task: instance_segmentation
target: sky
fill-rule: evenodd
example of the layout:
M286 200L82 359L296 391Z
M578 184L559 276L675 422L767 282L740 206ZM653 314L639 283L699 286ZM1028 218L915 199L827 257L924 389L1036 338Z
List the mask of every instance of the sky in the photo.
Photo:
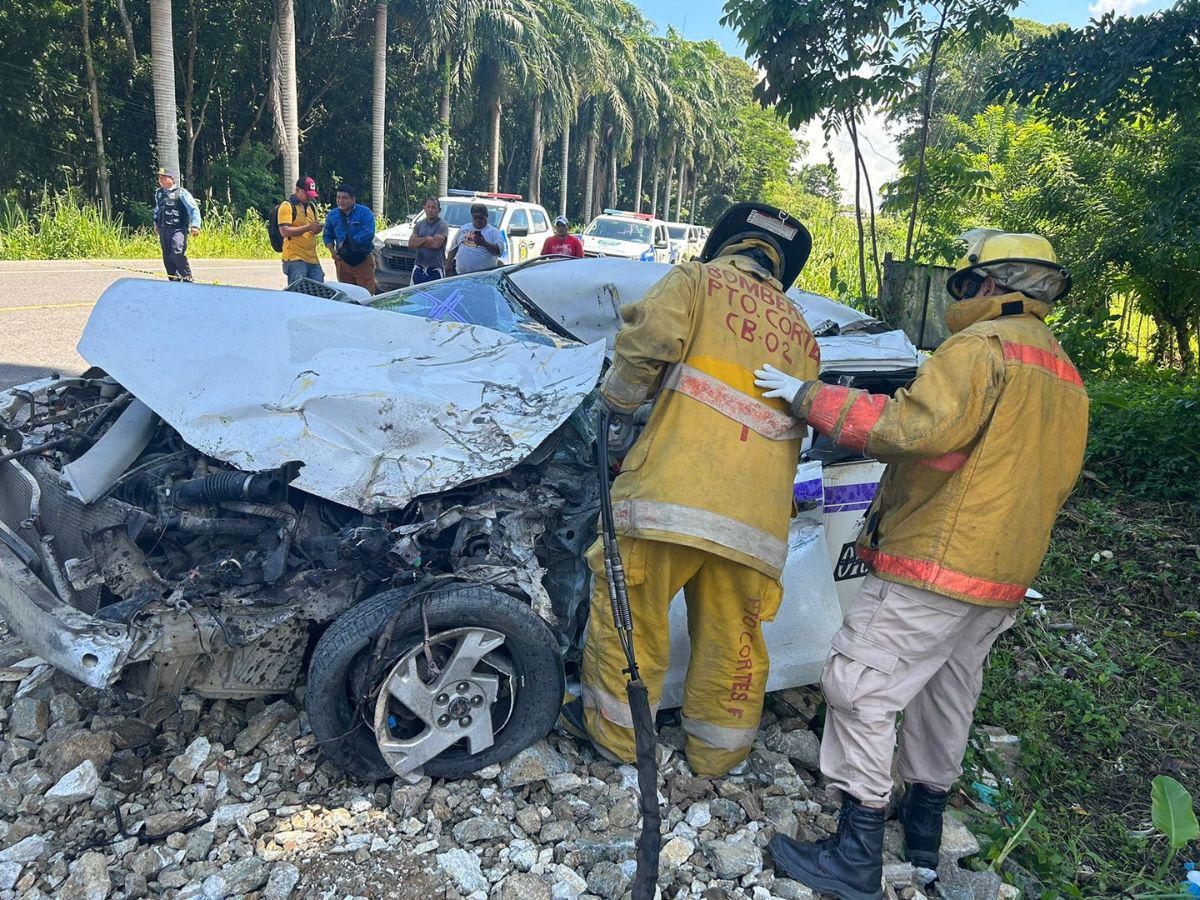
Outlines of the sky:
M744 56L744 50L733 31L720 24L724 0L687 0L686 4L675 0L633 0L662 31L671 25L689 40L714 39L728 52L736 56ZM1013 15L1049 24L1063 23L1080 28L1093 18L1111 10L1120 15L1139 15L1169 6L1169 0L1024 0ZM892 178L896 171L895 142L885 125L882 115L870 115L858 129L874 190L878 194L879 186ZM823 162L831 152L845 191L853 191L853 157L848 139L835 135L827 148L819 124L814 122L797 135L809 145L805 162Z

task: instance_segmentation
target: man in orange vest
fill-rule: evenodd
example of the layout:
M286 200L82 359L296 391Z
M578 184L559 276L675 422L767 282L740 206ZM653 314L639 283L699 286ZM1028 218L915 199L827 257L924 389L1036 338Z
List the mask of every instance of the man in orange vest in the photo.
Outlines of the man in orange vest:
M904 712L898 769L908 788L899 810L908 860L918 866L937 869L946 795L959 776L988 650L1012 622L1047 550L1051 529L1081 470L1088 423L1088 399L1079 375L1043 321L1053 303L1069 291L1070 277L1042 236L977 229L964 235L968 251L946 286L956 301L945 314L951 335L921 367L914 382L891 397L791 376L768 364L756 374L766 397L790 401L793 414L839 444L888 463L857 545L858 557L872 569L834 642L821 680L827 707L820 768L843 802L837 835L819 843L800 843L778 834L769 845L777 870L817 890L851 900L880 899L885 808L893 786L891 771L898 713Z
M601 387L603 400L617 414L629 414L653 400L649 421L624 461L612 489L614 514L627 581L637 656L652 706L657 709L669 655L668 607L681 589L687 602L691 651L682 715L688 761L698 775L722 775L747 757L759 723L769 664L760 624L773 618L781 600L780 573L786 557L792 490L804 428L792 419L783 400L762 400L755 391L753 370L765 353L778 368L800 379L816 379L820 352L798 309L783 293L800 272L812 245L804 225L780 210L761 204L739 204L728 210L707 241L700 260L676 266L638 302L621 309L624 324L615 341L614 361ZM600 540L587 553L596 581L583 660L583 715L591 742L615 758L634 761L631 712L625 698L625 660L613 625Z

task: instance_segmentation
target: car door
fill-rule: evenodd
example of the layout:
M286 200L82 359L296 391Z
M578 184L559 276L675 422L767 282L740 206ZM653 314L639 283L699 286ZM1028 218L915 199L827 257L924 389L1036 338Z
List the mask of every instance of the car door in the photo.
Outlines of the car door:
M509 239L509 263L516 264L526 261L531 256L530 221L528 213L524 208L518 208L513 210L510 218L508 231Z
M531 219L530 247L529 258L539 257L546 240L550 237L552 230L548 216L542 207L531 207L529 211Z
M677 257L678 255L671 242L667 226L663 225L658 225L655 230L655 243L654 258L656 262L673 263L678 261ZM658 244L665 244L666 246L660 249Z

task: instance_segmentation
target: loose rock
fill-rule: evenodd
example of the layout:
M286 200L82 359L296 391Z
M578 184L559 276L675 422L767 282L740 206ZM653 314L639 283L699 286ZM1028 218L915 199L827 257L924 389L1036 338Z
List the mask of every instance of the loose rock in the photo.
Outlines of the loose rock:
M502 766L498 782L502 788L509 789L546 780L555 775L566 773L571 767L565 758L550 746L545 740L541 740L517 754Z
M207 760L211 749L211 744L205 736L199 736L190 745L169 764L168 771L186 785L191 783L199 770Z
M722 878L737 878L761 870L763 862L761 851L754 844L747 840L724 840L710 842L704 845L704 853L718 876Z
M62 900L105 900L110 891L111 887L108 865L103 855L96 852L86 852L72 865L70 874L59 890L58 897Z
M436 859L442 870L463 893L469 894L475 891L486 891L489 883L483 875L478 858L464 850L457 848L436 855Z
M91 760L85 760L80 765L63 776L46 794L46 798L70 804L88 800L94 797L101 783L94 764Z

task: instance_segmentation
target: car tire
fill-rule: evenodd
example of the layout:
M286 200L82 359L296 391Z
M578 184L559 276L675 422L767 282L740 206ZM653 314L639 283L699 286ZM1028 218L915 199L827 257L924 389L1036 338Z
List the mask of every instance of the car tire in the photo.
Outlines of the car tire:
M566 686L556 637L547 624L523 602L489 587L461 584L429 593L407 588L385 591L361 602L337 617L315 645L309 668L305 703L312 731L327 758L349 773L367 780L391 778L394 774L378 748L370 715L354 698L361 694L380 636L394 617L391 640L380 657L382 672L390 669L394 662L423 642L423 606L430 635L462 627L486 628L501 633L514 684L510 713L493 738L493 744L478 754L470 755L465 745L451 748L423 765L426 775L457 779L492 764L503 762L548 733L557 719ZM371 691L371 705L379 691Z

